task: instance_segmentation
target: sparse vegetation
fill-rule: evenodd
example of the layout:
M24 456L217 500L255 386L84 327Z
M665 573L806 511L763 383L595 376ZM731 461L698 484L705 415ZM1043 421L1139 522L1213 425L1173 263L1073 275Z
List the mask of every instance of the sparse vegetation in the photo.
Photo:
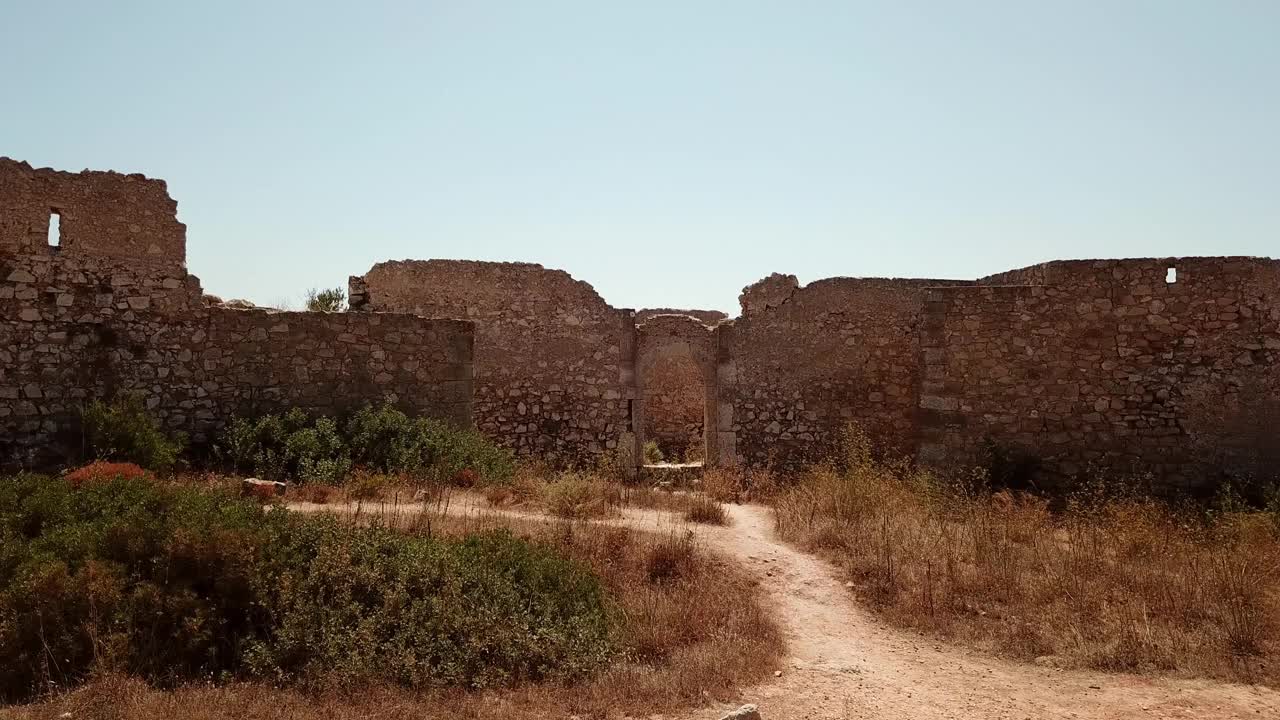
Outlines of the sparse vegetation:
M345 291L339 287L327 289L320 289L312 288L307 291L305 302L306 310L314 312L340 312L345 309L346 295Z
M779 488L778 478L769 467L755 468L731 467L709 467L702 470L701 487L704 493L712 499L724 503L763 502L767 501L775 495Z
M110 401L94 400L81 408L80 414L86 453L93 459L132 463L149 470L163 472L172 468L177 462L185 444L185 436L169 437L148 413L140 397L132 394L120 394Z
M643 460L647 464L657 464L663 462L665 458L664 454L656 442L651 440L645 442L642 451Z
M1013 657L1067 667L1199 675L1276 684L1280 677L1280 528L1271 516L1225 501L1208 513L1175 510L1154 500L1099 482L1079 490L1059 513L1050 512L1047 499L1006 491L991 494L980 481L941 483L904 463L873 461L863 438L854 434L841 467L816 467L777 500L777 527L784 537L843 565L859 596L896 624L953 638Z
M669 491L647 486L627 484L595 472L556 471L541 463L527 463L519 467L508 482L488 484L482 491L486 500L492 507L540 510L568 519L598 519L617 515L626 507L662 510L684 514L703 500L695 493Z
M727 514L721 504L707 497L699 496L694 500L684 515L685 519L691 522L716 525L725 525L728 521Z

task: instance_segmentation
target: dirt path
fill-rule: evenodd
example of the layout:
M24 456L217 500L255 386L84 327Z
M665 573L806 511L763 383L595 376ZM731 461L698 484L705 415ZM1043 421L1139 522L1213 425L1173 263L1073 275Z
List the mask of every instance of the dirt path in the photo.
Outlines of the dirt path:
M704 545L739 564L758 582L774 608L787 641L788 659L780 677L742 691L742 701L757 704L765 720L871 719L1059 719L1192 718L1214 720L1229 718L1280 718L1280 693L1264 688L1206 681L1157 679L1139 676L1056 670L1004 661L886 626L856 603L834 569L823 561L788 546L775 537L770 511L760 506L727 506L733 524L727 528L695 527ZM615 522L649 530L670 530L677 522L667 513L636 510ZM451 506L450 513L487 513L473 499L464 499ZM690 720L720 717L716 710L701 709L684 716Z
M854 601L831 565L776 540L769 510L756 506L729 507L734 526L700 533L709 547L744 564L775 604L788 644L789 666L776 681L742 692L745 700L759 704L764 720L838 718L1032 718L1280 718L1280 693L1268 689L1203 681L1162 680L1137 676L1054 670L1003 661L887 627Z

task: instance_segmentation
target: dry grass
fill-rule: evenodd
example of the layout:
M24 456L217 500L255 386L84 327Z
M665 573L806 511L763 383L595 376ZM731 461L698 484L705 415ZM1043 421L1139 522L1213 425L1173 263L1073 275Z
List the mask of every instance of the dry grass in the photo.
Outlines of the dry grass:
M490 485L482 490L485 499L493 508L534 509L567 519L599 519L618 516L623 508L635 508L661 510L682 514L707 501L702 496L694 493L628 484L592 473L544 471L520 471L510 483Z
M714 500L704 497L699 497L684 514L685 519L690 522L717 525L727 525L728 517L722 505Z
M594 679L571 686L550 684L480 692L450 690L418 692L387 686L369 687L353 693L333 690L310 693L244 682L186 686L171 690L154 689L139 681L117 676L100 677L78 690L26 706L0 709L0 718L49 718L69 711L73 718L133 719L290 718L350 720L357 718L417 718L601 717L622 712L641 717L682 707L735 700L736 689L764 678L775 669L782 651L781 635L762 604L758 589L736 568L703 551L688 532L657 536L592 523L502 518L495 516L448 516L433 508L401 518L407 532L426 534L464 534L499 526L555 546L563 553L589 565L600 576L617 604L619 659ZM380 521L376 513L366 513L359 521Z
M854 452L849 470L816 469L776 501L779 534L844 566L861 597L896 625L935 633L997 653L1056 666L1161 673L1280 684L1280 540L1272 517L1261 513L1229 513L1210 521L1140 498L1077 500L1063 513L1051 513L1044 500L1005 493L991 495L941 488L928 477L905 466L874 463L865 452Z
M727 503L765 502L777 494L780 486L778 476L769 468L711 467L704 469L701 480L701 488L707 496L719 502Z

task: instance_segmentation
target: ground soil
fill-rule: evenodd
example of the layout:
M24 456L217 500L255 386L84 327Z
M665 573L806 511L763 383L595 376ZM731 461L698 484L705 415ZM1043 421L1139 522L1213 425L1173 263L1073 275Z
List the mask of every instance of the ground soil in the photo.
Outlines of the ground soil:
M770 510L759 505L727 506L731 520L727 527L688 526L708 548L739 564L761 586L785 633L788 656L777 678L741 691L741 702L757 704L764 720L876 719L1067 719L1190 718L1213 720L1232 718L1280 718L1280 692L1268 688L1216 682L1065 670L1015 663L886 626L858 604L832 565L777 540ZM621 518L603 522L667 532L681 525L671 514L646 510L627 510ZM482 501L465 498L453 502L449 513L483 513ZM694 710L670 720L717 718L730 706ZM397 508L411 516L412 508Z

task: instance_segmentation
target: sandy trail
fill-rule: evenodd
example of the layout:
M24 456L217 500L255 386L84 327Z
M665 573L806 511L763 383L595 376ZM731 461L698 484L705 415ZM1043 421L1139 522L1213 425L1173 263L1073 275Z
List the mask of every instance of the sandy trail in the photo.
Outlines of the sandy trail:
M757 581L780 622L788 648L782 676L741 691L742 701L757 704L765 720L815 720L831 718L938 719L1058 719L1193 718L1213 720L1229 718L1280 718L1280 693L1266 688L1199 680L1182 680L1050 669L1005 661L889 627L856 603L833 567L776 539L769 509L758 506L726 506L733 521L730 527L684 526L669 513L629 509L622 519L607 522L663 532L680 526L692 528L707 547L739 564ZM497 514L524 517L546 517L485 509L481 500L465 497L451 503L449 514ZM719 717L721 708L701 709L680 716L692 720ZM396 512L406 517L421 510L402 505ZM318 510L326 507L298 504L298 510Z

